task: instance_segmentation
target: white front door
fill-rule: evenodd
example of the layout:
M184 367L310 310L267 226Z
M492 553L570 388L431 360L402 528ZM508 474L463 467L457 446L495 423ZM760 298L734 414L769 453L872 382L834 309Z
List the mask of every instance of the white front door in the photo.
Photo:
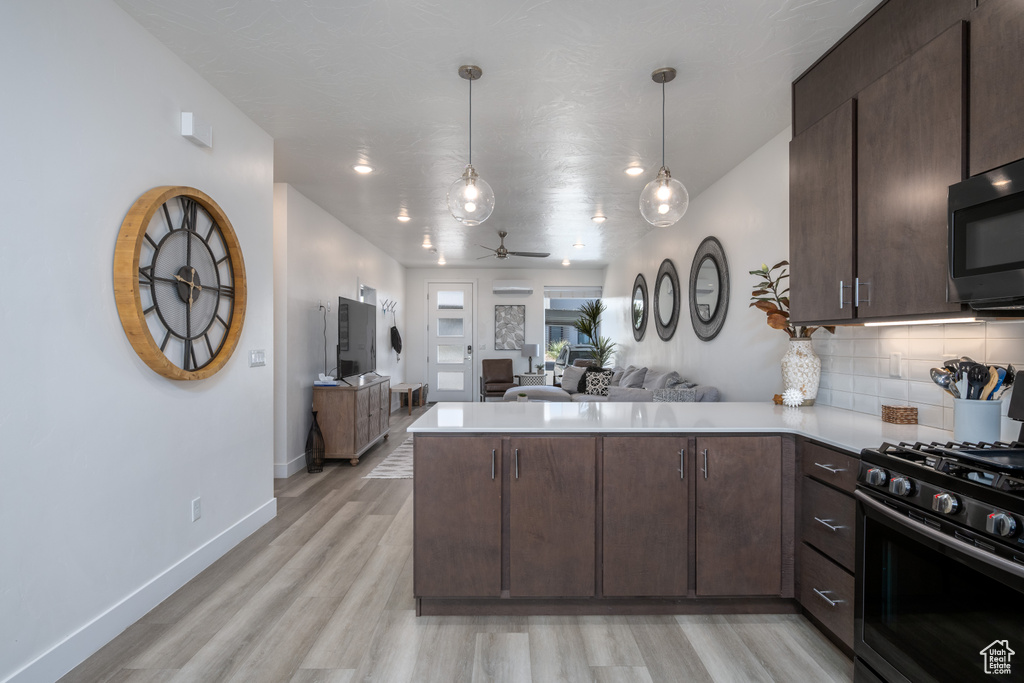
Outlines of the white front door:
M473 325L473 285L469 283L428 283L427 350L427 366L431 399L439 402L446 401L470 402L474 400Z

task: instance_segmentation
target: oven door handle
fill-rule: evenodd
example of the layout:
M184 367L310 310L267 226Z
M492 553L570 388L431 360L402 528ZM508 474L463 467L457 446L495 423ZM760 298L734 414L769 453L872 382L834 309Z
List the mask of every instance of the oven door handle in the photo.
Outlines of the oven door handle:
M909 528L932 541L990 566L995 567L1016 577L1024 579L1024 565L1020 565L993 554L979 550L973 545L941 533L923 524L892 510L860 490L856 490L854 494L857 500L873 511L892 521Z

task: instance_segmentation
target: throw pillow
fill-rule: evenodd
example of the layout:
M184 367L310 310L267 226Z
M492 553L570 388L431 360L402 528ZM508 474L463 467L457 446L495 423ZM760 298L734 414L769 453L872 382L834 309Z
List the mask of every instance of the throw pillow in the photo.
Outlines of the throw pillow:
M643 382L643 388L650 390L669 388L682 381L680 377L676 371L656 372L648 370Z
M696 402L696 390L693 388L680 388L671 388L657 389L653 391L653 402Z
M652 402L654 393L641 388L631 388L619 386L618 387L610 386L608 393L608 400L611 402Z
M621 366L615 366L613 369L613 373L611 381L610 386L618 386L621 379L625 371Z
M577 389L578 393L586 393L587 382L586 378L587 374L585 374L580 378ZM585 373L590 373L601 372L605 371L601 368L596 366L587 366L585 369Z
M643 388L643 384L647 371L646 367L636 368L631 373L624 373L619 385L623 387L638 388Z
M587 395L600 396L608 396L609 386L613 372L610 370L598 370L594 372L588 372L585 374L586 388L585 392Z
M582 379L586 369L582 367L572 366L567 366L564 370L561 380L561 387L567 392L571 394L578 393L580 380Z

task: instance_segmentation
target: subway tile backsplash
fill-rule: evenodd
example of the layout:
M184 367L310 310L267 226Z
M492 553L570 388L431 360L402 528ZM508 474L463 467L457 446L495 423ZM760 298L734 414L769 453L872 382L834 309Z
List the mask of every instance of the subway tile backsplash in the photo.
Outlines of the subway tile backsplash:
M814 347L822 361L822 376L817 403L878 415L882 405L909 405L917 407L919 424L953 430L953 402L948 395L930 380L929 370L954 357L968 356L979 362L1004 365L1011 363L1018 369L1024 369L1024 322L993 323L986 323L876 327L837 327L835 336L821 330L814 335ZM900 354L900 377L894 377L890 372L892 354ZM1015 434L1020 425L1004 417L1003 434ZM1003 413L1005 417L1009 399L1009 393L1003 398Z

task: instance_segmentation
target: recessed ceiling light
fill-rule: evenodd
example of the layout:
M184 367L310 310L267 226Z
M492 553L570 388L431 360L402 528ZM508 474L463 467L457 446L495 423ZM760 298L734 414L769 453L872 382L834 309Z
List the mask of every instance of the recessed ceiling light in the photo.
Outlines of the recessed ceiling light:
M429 236L425 236L423 241L422 246L425 249L430 249L432 248L432 244Z
M402 215L397 216L397 220L401 222L407 222L411 220L409 216L404 214Z
M352 167L356 172L362 174L366 174L370 173L374 170L371 166L364 164L358 164Z
M445 265L446 261L443 255L440 255L437 261L438 266L439 265Z
M606 221L607 217L599 214L592 217L592 221L596 223L600 224Z
M626 175L635 176L641 175L644 171L643 167L636 166L626 167L625 171Z
M566 259L563 259L562 264L564 266L569 266L570 264L570 262L568 258L564 258Z
M581 241L577 240L577 242L572 245L575 248L580 249L585 247L585 245Z

